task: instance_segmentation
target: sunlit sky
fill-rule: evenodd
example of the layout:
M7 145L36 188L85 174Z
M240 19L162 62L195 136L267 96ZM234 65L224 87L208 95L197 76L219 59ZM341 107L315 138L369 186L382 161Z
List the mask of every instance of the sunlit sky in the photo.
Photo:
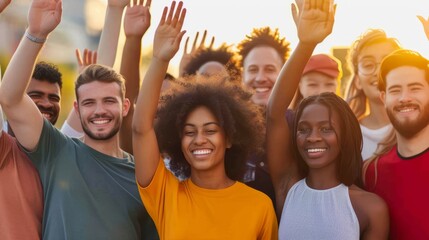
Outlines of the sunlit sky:
M328 53L333 46L348 46L362 33L369 28L383 28L388 35L397 38L404 47L419 51L428 58L429 54L429 42L425 35L421 24L415 15L421 15L426 18L429 16L429 0L336 0L337 9L334 28L332 34L316 48L315 53ZM291 15L290 5L294 0L265 0L261 1L241 0L183 0L188 11L184 26L187 31L185 37L190 35L191 41L197 31L208 30L208 37L215 36L215 47L224 42L231 44L235 44L242 40L255 27L268 26L279 29L281 34L290 42L293 50L297 42L296 31ZM152 0L151 12L152 16L152 25L143 39L145 45L151 44L153 40L153 35L161 15L163 6L169 5L170 1L164 0ZM177 66L183 49L184 39L181 48L171 64Z

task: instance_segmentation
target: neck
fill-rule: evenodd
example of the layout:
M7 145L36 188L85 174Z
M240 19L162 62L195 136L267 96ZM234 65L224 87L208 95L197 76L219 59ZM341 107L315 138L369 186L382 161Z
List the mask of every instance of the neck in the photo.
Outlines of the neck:
M385 108L382 102L380 101L381 102L370 101L369 104L370 113L362 119L360 121L361 124L366 127L372 129L377 129L385 126L389 124L390 122Z
M315 189L322 190L331 188L339 185L340 183L336 176L335 168L322 168L320 169L309 169L309 173L306 178L306 182L309 187Z
M414 156L422 152L428 148L429 146L429 141L428 143L429 135L429 126L428 124L425 128L420 131L414 136L411 138L405 138L397 132L396 131L397 143L397 149L401 156L405 157L409 157Z
M197 171L191 170L191 181L196 185L202 188L211 189L223 189L232 186L235 182L227 176L225 172L221 175L213 173L207 172Z
M83 141L86 144L90 147L104 154L114 157L119 158L123 158L124 156L122 149L120 147L118 134L111 138L106 140L96 140L91 138L85 134Z

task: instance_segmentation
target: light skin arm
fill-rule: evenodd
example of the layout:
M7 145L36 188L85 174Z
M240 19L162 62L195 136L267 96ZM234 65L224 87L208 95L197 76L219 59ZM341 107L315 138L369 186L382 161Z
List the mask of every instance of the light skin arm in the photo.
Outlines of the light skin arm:
M103 30L101 35L100 40L99 46L97 51L98 53L98 63L104 65L108 66L113 67L116 57L118 42L121 26L122 17L124 8L130 3L130 0L108 0L108 7L107 5L105 20Z
M199 32L196 33L192 46L192 47L188 53L188 49L189 37L186 38L184 49L179 65L179 76L183 76L186 67L189 63L193 56L200 50L206 48L205 43L205 42L207 35L207 30L205 30L203 34L202 38L198 46L196 45L198 44ZM212 48L215 40L215 39L214 35L211 39L210 43L207 48Z
M139 94L133 118L132 126L133 144L133 151L135 159L136 178L139 184L143 187L148 186L153 177L159 162L160 156L156 134L153 126L162 84L165 75L170 61L178 51L181 39L186 31L181 31L187 10L183 8L183 3L179 2L176 10L176 3L174 0L169 8L165 7L159 24L155 33L153 48L153 57L145 76Z
M32 42L27 37L23 37L6 70L0 90L0 102L18 141L28 150L34 150L38 143L43 125L43 117L34 103L26 93L26 89L30 81L37 58L44 44ZM46 39L61 21L62 9L62 0L35 0L31 3L28 15L28 33L40 39Z
M80 49L76 49L75 52L78 65L78 72L79 74L89 65L97 63L97 51L92 51L88 49L84 49L83 53L83 57L82 55L79 50ZM74 129L74 130L82 133L83 131L81 123L78 115L75 109L73 108L72 108L66 120L67 124Z
M123 150L132 154L132 140L131 136L132 132L131 128L134 111L134 104L139 92L140 84L140 74L141 52L141 44L142 38L150 26L150 10L151 0L146 0L145 5L143 0L134 0L133 5L127 7L124 20L124 30L126 38L122 58L120 73L125 77L126 96L131 102L130 108L128 114L123 119L120 134L120 139L121 147Z
M0 14L11 2L11 0L0 0Z
M267 108L267 155L269 168L276 194L277 213L280 217L287 193L291 186L299 180L299 176L296 159L294 157L291 140L291 132L285 117L285 113L293 98L301 78L302 72L308 60L311 56L317 44L323 41L332 31L335 9L333 6L333 0L305 0L301 12L296 17L297 11L291 11L297 20L296 24L299 39L299 43L291 56L284 65L278 77L270 96ZM296 7L292 5L292 8Z

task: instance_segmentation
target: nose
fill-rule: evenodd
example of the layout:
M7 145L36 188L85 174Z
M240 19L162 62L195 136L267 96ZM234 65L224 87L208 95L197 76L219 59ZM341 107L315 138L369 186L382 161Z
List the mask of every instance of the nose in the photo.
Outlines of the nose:
M102 103L97 103L94 111L95 114L101 114L106 112L104 107Z
M43 107L44 108L49 108L53 107L53 105L49 100L47 97L45 97L41 98L38 102L37 100L37 105L39 105Z
M263 70L258 70L255 81L257 82L261 82L266 81L266 76Z
M321 138L318 130L311 130L306 139L309 142L317 142L321 140Z
M197 133L194 139L194 144L198 145L202 145L206 143L207 141L206 135L205 137L204 134L200 133Z
M412 100L411 95L412 97L411 93L408 92L410 91L404 90L406 91L402 91L399 101L402 103L404 103L411 102Z

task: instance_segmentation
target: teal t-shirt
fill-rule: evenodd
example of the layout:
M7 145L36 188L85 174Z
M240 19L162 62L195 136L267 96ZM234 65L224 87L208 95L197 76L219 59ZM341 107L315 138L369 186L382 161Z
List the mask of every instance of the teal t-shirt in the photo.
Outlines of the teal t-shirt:
M135 168L133 156L128 154L126 158L121 159L106 155L91 148L79 140L67 137L45 120L42 132L37 149L33 152L26 152L39 171L44 193L44 207L42 233L42 238L46 240L72 239L81 240L104 240L159 239L154 223L146 211L141 201L135 179Z

